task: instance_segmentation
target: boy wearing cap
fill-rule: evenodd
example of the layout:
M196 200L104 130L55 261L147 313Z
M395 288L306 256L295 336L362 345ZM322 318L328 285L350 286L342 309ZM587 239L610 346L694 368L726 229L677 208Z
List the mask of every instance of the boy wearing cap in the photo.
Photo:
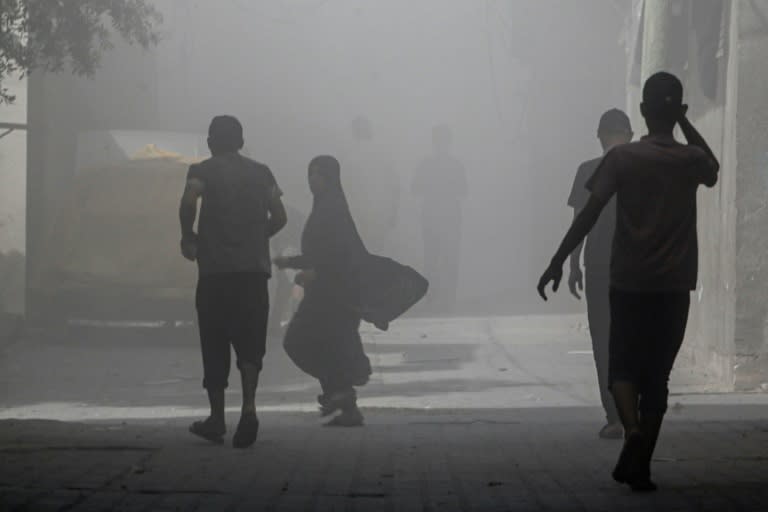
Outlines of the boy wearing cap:
M232 441L235 448L246 448L256 441L259 424L255 409L255 393L265 351L269 302L267 283L271 272L269 239L282 229L287 221L280 190L269 168L240 154L244 143L241 123L233 116L216 116L210 124L208 142L212 157L190 167L179 211L182 236L181 251L186 260L197 261L199 272L196 299L204 373L203 386L207 390L211 414L206 420L194 422L190 427L190 432L214 443L222 443L225 430L225 396L230 368L230 344L235 348L243 393L241 417ZM198 199L202 200L197 234L194 230Z
M608 374L610 313L609 302L609 275L611 247L616 220L616 201L613 197L605 206L596 223L589 233L584 243L580 243L570 258L570 273L568 282L571 293L580 300L580 291L584 291L587 305L588 321L602 405L606 415L607 424L599 431L600 438L613 439L622 439L623 431L614 402L609 390ZM604 154L616 146L630 142L633 135L629 119L625 113L617 109L612 109L605 112L600 118L597 132ZM567 204L574 209L574 219L587 203L590 193L586 186L603 157L583 162L578 168ZM582 246L584 246L584 275L581 269L581 261Z
M539 294L546 300L545 288L553 282L553 292L559 288L564 262L595 224L608 201L616 194L617 218L612 250L610 274L610 304L609 383L625 433L625 442L613 474L615 481L629 484L634 491L651 491L657 488L650 478L650 462L667 405L669 375L684 337L690 304L690 292L696 288L698 268L697 217L696 193L700 184L712 188L718 180L719 164L708 145L686 117L688 107L682 103L683 89L679 80L669 73L659 72L650 77L644 85L640 109L650 133L639 141L615 147L605 155L587 186L591 193L586 205L574 221L538 285ZM688 143L684 145L674 140L673 131L678 124Z

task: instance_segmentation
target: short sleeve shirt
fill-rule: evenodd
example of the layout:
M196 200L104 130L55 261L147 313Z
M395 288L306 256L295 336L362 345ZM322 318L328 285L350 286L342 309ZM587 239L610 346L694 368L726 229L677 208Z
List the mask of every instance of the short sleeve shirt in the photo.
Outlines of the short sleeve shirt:
M590 232L586 240L584 250L584 262L588 272L603 274L607 276L610 268L611 250L616 220L616 201L613 197L604 208L597 222ZM578 168L568 200L568 205L579 213L585 206L591 194L586 186L587 182L591 178L603 157L583 162Z
M697 284L698 263L697 216L697 189L699 185L714 186L717 180L717 164L700 148L679 143L670 136L647 136L639 141L615 147L605 155L586 187L598 198L606 202L615 195L617 202L616 230L613 243L611 265L611 287L627 291L682 291L695 289Z
M198 249L197 260L201 274L247 272L271 273L271 263L268 232L269 204L275 198L280 197L282 193L272 173L268 167L236 153L230 153L213 157L199 164L191 165L187 179L197 179L204 184L198 230Z

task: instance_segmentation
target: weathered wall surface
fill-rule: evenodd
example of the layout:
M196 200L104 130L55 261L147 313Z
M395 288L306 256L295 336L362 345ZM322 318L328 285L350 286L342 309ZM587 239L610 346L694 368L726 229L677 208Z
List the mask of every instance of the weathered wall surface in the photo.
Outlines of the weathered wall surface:
M721 169L719 182L714 189L701 188L699 194L698 231L700 248L699 267L699 285L692 298L692 307L686 348L680 356L688 359L689 367L708 375L714 387L728 390L734 387L734 356L736 255L735 238L737 179L736 136L735 127L738 108L739 80L739 23L741 16L737 2L732 2L731 9L725 4L724 11L727 39L723 41L724 51L719 60L720 69L718 92L716 98L708 98L696 77L700 76L695 41L692 37L688 63L687 100L691 108L692 118L720 160Z
M165 14L163 42L147 54L117 43L92 81L64 75L36 77L32 136L36 153L30 163L30 278L30 286L37 286L38 262L49 254L43 247L75 173L77 133L89 130L165 130L203 135L211 114L235 112L245 124L248 151L274 168L289 205L307 211L310 201L305 182L305 165L316 153L334 153L343 161L352 150L348 124L355 115L364 114L372 119L377 140L392 156L403 183L403 204L392 256L419 267L423 258L419 205L407 188L413 171L428 151L432 124L446 122L456 128L456 150L470 173L471 193L467 203L462 242L460 301L468 314L582 311L583 305L564 292L545 304L533 292L538 276L571 220L571 211L565 204L578 163L601 153L595 130L600 113L623 102L620 10L606 9L604 1L563 2L559 0L496 3L488 17L484 3L452 0L374 2L356 9L348 2L330 2L311 16L297 13L296 23L277 23L263 16L272 9L258 1L221 9L213 2L156 1ZM229 30L211 30L211 23ZM498 219L504 220L500 237Z
M685 86L685 100L690 105L689 114L695 126L699 129L720 159L723 170L718 184L714 189L700 188L698 200L699 270L698 286L691 298L692 304L685 342L678 358L677 372L694 372L709 383L708 388L726 390L733 388L734 277L735 173L735 158L728 153L734 146L728 124L735 114L736 71L738 64L733 57L737 39L729 42L718 60L719 71L717 93L713 99L703 92L699 79L696 40L691 33L688 38L680 35L680 30L689 30L689 13L675 9L673 4L662 0L647 0L645 4L644 33L641 73L643 79L658 71L670 71L683 79ZM630 85L628 107L639 135L647 132L639 112L640 87ZM724 22L728 26L734 21L728 16ZM729 14L729 5L724 5L724 14ZM733 38L739 34L727 31Z
M768 321L768 84L768 2L737 2L739 6L738 89L736 128L736 154L738 163L735 204L737 211L736 230L736 292L735 311L736 317L735 340L736 387L745 389L754 388L768 381L768 337L765 332Z

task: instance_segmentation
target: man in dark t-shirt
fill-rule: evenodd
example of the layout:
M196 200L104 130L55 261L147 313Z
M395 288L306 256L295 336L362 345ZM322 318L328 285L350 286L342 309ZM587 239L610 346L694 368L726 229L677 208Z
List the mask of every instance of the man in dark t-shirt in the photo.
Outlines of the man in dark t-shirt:
M682 104L683 88L678 78L662 71L651 76L644 84L640 108L648 128L648 135L638 141L615 147L605 155L586 187L592 192L587 203L576 218L539 282L538 293L546 300L545 288L552 282L554 292L559 288L564 262L589 232L612 197L616 197L616 226L612 248L610 275L609 383L625 433L624 445L612 476L616 481L629 484L633 491L651 491L657 489L650 477L650 465L667 405L669 376L684 338L690 305L690 293L697 287L698 267L697 217L697 191L700 185L712 187L717 183L719 164L707 143L687 118L687 105ZM689 144L681 144L674 139L673 131L677 124Z
M609 388L608 376L610 312L609 303L609 276L611 249L616 220L616 201L613 197L604 208L599 218L584 242L571 254L570 265L569 288L575 297L580 298L579 292L583 290L586 297L589 326L602 406L605 412L607 423L599 432L600 437L610 439L622 439L623 431ZM600 119L597 132L604 153L621 144L629 143L633 135L629 119L622 110L612 109L605 112ZM567 204L574 209L574 219L587 204L590 194L586 186L602 159L602 157L583 162L577 171ZM585 276L581 270L581 262L582 244L584 248L584 258Z
M233 447L244 448L254 444L259 430L255 407L255 393L265 351L269 309L268 282L271 272L269 241L286 223L286 214L281 199L281 192L269 167L242 156L239 152L243 145L242 125L232 116L216 116L210 124L208 142L212 157L190 167L179 211L182 235L181 248L183 256L191 261L197 261L199 273L196 298L204 374L203 385L207 392L211 410L209 418L192 424L189 431L214 443L221 443L226 430L224 392L227 387L230 368L230 343L235 350L243 388L242 414L233 439ZM197 234L193 229L196 216L198 198L202 201Z

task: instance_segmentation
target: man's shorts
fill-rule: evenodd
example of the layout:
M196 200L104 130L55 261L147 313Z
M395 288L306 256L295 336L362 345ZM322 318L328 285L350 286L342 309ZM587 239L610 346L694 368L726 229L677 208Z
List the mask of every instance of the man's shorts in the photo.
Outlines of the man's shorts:
M662 386L666 389L666 384L677 354L684 339L690 304L690 293L686 291L658 292L628 292L611 288L610 294L611 319L609 349L609 383L619 380L633 382L642 390L656 390Z
M205 376L203 385L207 388L226 388L230 365L230 343L236 352L238 365L245 362L261 369L265 351L269 310L268 275L261 273L216 273L199 276L196 297L196 303Z

